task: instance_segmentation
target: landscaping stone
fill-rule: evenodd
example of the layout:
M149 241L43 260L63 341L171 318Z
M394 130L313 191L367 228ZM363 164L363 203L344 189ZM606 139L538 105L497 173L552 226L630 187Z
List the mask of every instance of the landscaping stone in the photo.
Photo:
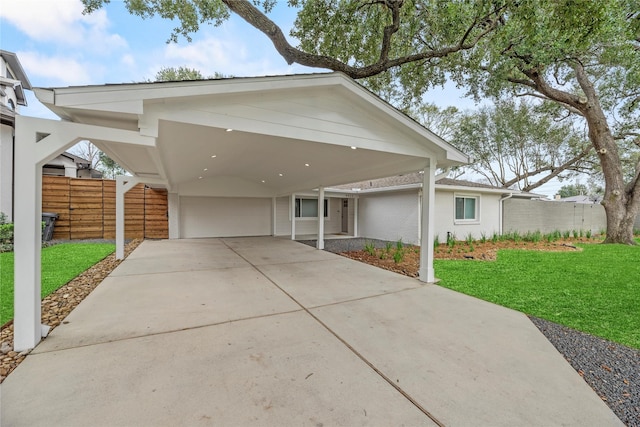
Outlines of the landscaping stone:
M121 261L115 259L115 254L111 254L42 300L42 323L51 327L50 331L63 322L64 318L97 286L101 283L104 278L119 265ZM18 353L13 351L13 323L11 320L0 329L0 352L6 355L0 362L0 383L22 362L29 351ZM135 239L125 245L125 258L142 242L142 239Z

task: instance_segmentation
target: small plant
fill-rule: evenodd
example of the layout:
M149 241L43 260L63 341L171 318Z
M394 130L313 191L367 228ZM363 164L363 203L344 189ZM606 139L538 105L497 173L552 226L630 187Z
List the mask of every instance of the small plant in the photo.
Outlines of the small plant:
M364 246L364 251L368 254L372 256L376 256L376 250L375 246L373 242L366 242Z
M456 238L455 234L451 233L447 233L447 245L451 248L453 248L455 246L456 242Z
M590 229L585 232L585 236L587 239L591 239L592 237L592 232Z
M578 231L574 229L572 232L572 234L573 238L577 238L578 236Z
M433 242L434 250L438 248L440 244L439 240L439 236L437 235L436 235Z
M486 243L487 241L487 237L485 232L482 232L481 235L480 242L482 243Z
M563 234L563 238L568 239L570 238L571 234L571 232L569 231L564 231Z
M469 252L474 252L474 246L471 242L469 245Z
M551 243L557 240L556 235L553 233L549 233L551 234L547 234L545 237L548 243Z
M391 242L386 242L385 247L385 251L388 253L390 253L393 247L393 243Z
M468 245L470 245L474 242L474 238L472 233L468 233L465 240Z
M396 264L397 264L403 261L404 259L404 251L402 250L396 250L393 255L393 259Z
M402 251L404 249L404 245L401 238L396 242L396 248L398 251Z
M583 236L583 231L581 228L579 231L579 237L582 238Z
M13 250L14 227L14 223L7 222L7 217L5 214L0 212L0 252L9 252Z
M492 235L491 240L493 243L497 243L499 241L500 237L501 236L497 233L495 231Z

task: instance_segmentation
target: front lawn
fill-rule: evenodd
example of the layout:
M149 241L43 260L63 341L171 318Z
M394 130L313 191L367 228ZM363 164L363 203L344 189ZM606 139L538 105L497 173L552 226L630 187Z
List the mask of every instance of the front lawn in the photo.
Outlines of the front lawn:
M513 250L503 250L498 252L497 260L492 262L475 261L435 260L434 265L436 276L441 279L440 285L476 297L632 347L640 349L640 247L620 245L582 244L583 252L552 252Z
M44 298L71 280L90 267L115 251L115 245L102 243L65 243L42 249L41 263L42 267L42 288L41 297ZM0 253L0 325L13 318L14 292L14 278L13 274L14 258L13 252Z

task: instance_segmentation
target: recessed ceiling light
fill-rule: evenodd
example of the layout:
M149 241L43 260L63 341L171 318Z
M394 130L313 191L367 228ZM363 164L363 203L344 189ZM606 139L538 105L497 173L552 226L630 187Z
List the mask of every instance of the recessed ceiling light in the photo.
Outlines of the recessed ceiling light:
M305 166L308 167L311 165L307 163L306 164L305 162Z
M202 179L204 177L200 176L199 175L198 179Z
M357 147L353 146L349 147L353 150L356 150Z
M208 168L204 168L204 171L208 171Z
M265 180L261 180L262 184L263 183L267 182Z
M281 173L277 174L281 177L283 177L283 174Z
M211 158L215 158L218 156L216 155L211 155Z
M231 132L234 130L230 128L229 128L225 130L227 131L225 132Z

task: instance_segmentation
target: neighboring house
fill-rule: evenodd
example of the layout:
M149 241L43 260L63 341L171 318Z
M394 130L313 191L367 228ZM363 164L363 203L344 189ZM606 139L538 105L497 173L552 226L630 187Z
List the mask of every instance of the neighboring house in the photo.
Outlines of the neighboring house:
M561 202L573 203L584 204L600 204L602 200L602 196L597 195L599 196L580 195L565 197L563 198L558 195L552 201Z
M336 209L342 204L349 207L357 203L357 220L354 221L353 209L349 209L343 222L346 226L338 231L353 235L355 223L358 236L394 241L401 239L404 243L418 244L421 231L422 181L423 177L420 172L338 186L327 190L327 194L338 199L332 204ZM488 237L495 233L501 234L503 230L503 201L510 198L530 199L544 197L540 195L502 188L468 181L437 177L435 188L435 235L440 242L445 242L448 237L462 240L471 235L476 239L480 239L483 234ZM336 231L336 227L329 227L330 231Z
M99 179L103 177L103 173L91 167L91 162L66 151L44 165L43 166L43 175L54 176L63 176L75 178L88 178Z
M32 90L31 84L15 53L0 50L0 177L0 211L6 214L9 220L13 220L14 212L14 181L15 173L14 169L15 135L15 118L21 106L27 106L25 90ZM43 167L42 174L47 175L65 176L79 178L102 178L102 173L90 167L90 162L68 152L64 152L48 162Z
M31 85L15 53L0 50L0 211L6 214L10 221L13 217L13 207L14 191L13 180L15 135L15 117L19 112L20 107L27 105L25 90L31 90Z

